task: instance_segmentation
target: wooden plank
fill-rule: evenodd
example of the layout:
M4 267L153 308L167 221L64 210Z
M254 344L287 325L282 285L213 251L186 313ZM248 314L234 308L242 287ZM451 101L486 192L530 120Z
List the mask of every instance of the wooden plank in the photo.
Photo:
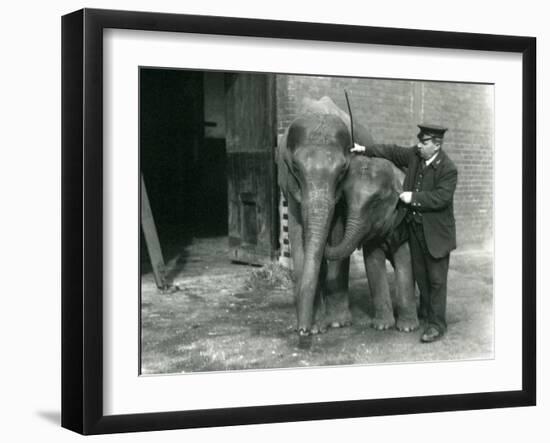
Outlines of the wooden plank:
M228 226L230 245L230 259L253 264L260 264L270 262L276 257L278 232L277 209L277 192L274 159L274 149L276 143L275 92L275 80L273 75L261 74L231 74L226 77L226 136L229 212Z
M167 289L167 285L165 277L166 270L161 248L151 208L144 181L143 174L141 174L141 224L148 252L153 270L156 285L159 289L163 290Z
M234 260L255 264L266 263L276 257L276 245L278 230L274 221L277 216L277 208L271 203L274 198L271 180L273 179L270 153L265 152L249 153L237 153L228 155L228 176L235 178L230 181L229 200L229 215L228 232L230 239L230 256Z

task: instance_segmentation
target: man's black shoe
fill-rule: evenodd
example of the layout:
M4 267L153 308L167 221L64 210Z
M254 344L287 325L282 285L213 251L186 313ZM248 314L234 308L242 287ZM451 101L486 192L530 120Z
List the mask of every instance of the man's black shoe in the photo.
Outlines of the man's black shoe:
M425 330L421 337L421 342L424 343L430 343L438 340L443 337L443 333L433 326L428 326Z

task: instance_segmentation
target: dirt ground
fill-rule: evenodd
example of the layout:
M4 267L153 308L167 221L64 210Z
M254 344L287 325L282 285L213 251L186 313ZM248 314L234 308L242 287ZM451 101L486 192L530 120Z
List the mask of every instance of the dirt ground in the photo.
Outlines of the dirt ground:
M419 340L422 328L415 332L377 331L369 327L371 308L370 297L361 255L358 251L352 257L350 276L350 295L353 326L341 329L331 329L326 333L314 337L312 347L307 350L298 348L297 334L293 331L296 315L290 283L284 279L272 281L270 270L229 262L226 237L195 239L185 247L185 252L174 257L169 264L174 283L181 290L163 295L157 291L151 272L142 275L141 312L142 337L141 346L142 374L155 374L312 366L479 359L492 358L494 353L492 255L485 251L456 251L451 256L448 287L448 332L443 340L430 344L422 344ZM393 281L393 272L388 268L389 279Z

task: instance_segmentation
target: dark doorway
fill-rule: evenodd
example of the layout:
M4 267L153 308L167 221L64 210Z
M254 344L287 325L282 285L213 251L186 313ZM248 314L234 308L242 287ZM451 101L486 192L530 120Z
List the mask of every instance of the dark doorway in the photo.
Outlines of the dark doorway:
M277 236L274 150L276 142L275 107L275 84L274 75L213 72L170 69L142 68L140 74L140 164L165 262L173 278L193 261L192 255L198 239L208 239L200 244L214 246L216 259L228 263L234 261L252 264L266 263L275 257ZM150 272L151 268L143 235L141 241L142 274Z
M140 73L140 163L165 261L176 259L180 261L187 245L196 237L222 237L227 235L227 180L224 130L212 131L219 124L215 119L205 119L205 110L211 113L213 100L216 95L216 90L205 94L205 86L211 86L217 79L205 78L205 72L197 71L141 68ZM151 271L143 238L141 242L142 272ZM222 112L215 115L218 120L224 118L223 74L218 74L222 86L220 99Z

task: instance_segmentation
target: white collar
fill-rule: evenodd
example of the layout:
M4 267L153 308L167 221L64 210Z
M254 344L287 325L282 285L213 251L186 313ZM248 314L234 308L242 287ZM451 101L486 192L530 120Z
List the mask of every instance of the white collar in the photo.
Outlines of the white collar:
M440 151L439 150L427 160L425 161L425 165L427 166L431 164L435 159L438 155Z

